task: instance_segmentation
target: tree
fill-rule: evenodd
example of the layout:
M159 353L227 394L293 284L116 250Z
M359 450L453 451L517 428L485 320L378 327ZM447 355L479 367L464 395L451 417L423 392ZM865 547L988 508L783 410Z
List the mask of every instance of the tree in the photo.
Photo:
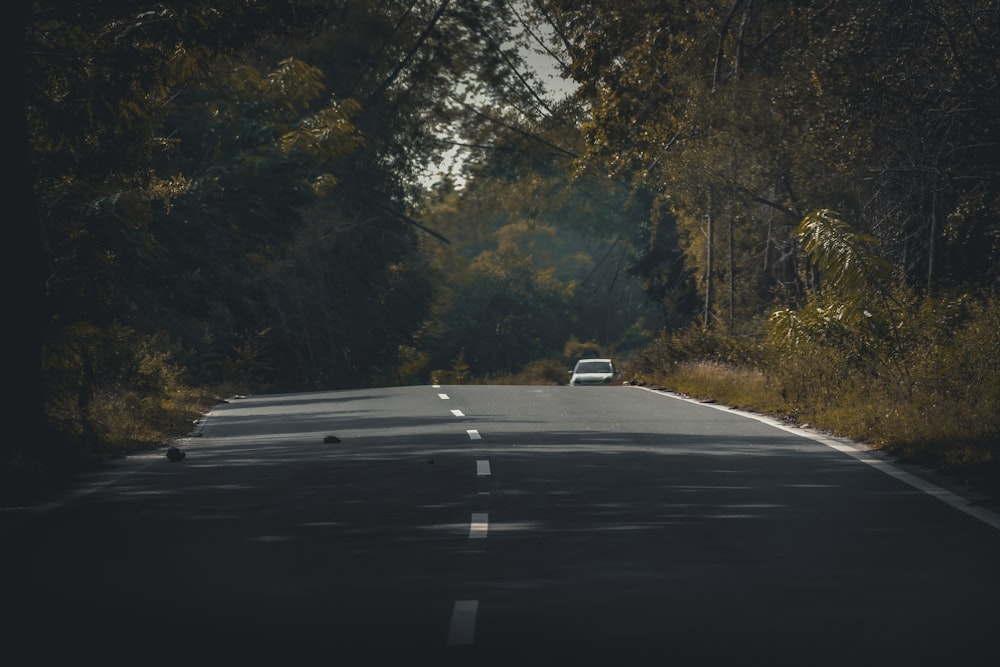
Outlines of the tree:
M410 345L434 290L418 252L419 234L435 234L410 215L422 170L443 151L441 131L469 110L456 102L465 91L514 105L535 98L508 38L511 14L500 1L487 8L478 2L152 3L127 5L83 0L71 3L35 3L25 34L29 45L27 118L44 251L46 348L62 367L49 378L50 405L80 395L77 417L86 421L95 385L116 386L115 365L94 356L113 347L102 343L100 333L120 324L165 341L196 383L226 380L226 368L256 364L256 373L239 372L241 380L289 389L318 387L328 382L368 383L389 376L400 349ZM353 323L328 333L337 317ZM304 339L312 353L301 356L296 348ZM301 302L298 294L311 294L316 303Z
M472 374L478 376L515 372L528 362L541 358L560 348L569 337L570 327L569 299L573 287L555 278L553 269L539 269L532 264L530 259L510 246L502 246L498 249L484 252L472 262L466 275L453 287L454 298L445 320L446 329L433 342L435 348L453 356L440 360L438 367L446 367L461 353Z
M500 137L468 169L470 179L462 190L441 188L434 203L427 206L421 219L453 240L447 247L432 243L429 253L447 283L424 338L434 368L446 368L460 355L474 374L507 373L536 358L559 358L567 340L576 339L611 349L634 347L644 327L655 330L660 324L660 308L669 302L651 303L638 277L648 280L649 289L666 295L676 288L672 281L681 269L678 258L664 252L672 239L664 234L656 256L645 254L645 245L636 246L650 217L648 198L631 194L628 187L593 173L571 175L572 162L551 144L573 145L561 128L551 133L552 125L540 124L534 128L539 137L512 130Z
M712 295L724 283L731 293L730 317L765 312L774 297L793 303L804 294L794 266L797 225L806 211L825 208L843 211L881 240L881 251L913 281L996 281L988 257L995 256L995 201L996 48L999 21L996 3L977 1L958 3L759 3L737 0L723 4L567 2L544 3L565 41L588 109L586 160L631 175L667 201L676 216L688 265L703 277L701 292L710 316L726 302ZM710 239L730 245L728 268L713 260L722 253Z

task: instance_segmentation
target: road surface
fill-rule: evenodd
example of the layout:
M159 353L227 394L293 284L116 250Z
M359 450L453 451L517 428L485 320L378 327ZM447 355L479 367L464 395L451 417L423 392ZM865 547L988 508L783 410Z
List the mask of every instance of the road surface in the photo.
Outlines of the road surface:
M14 621L6 624L4 644L26 650L36 665L92 658L133 664L144 659L345 664L466 664L893 665L1000 664L1000 517L831 438L635 387L421 386L242 398L217 406L180 446L188 456L169 462L162 451L130 457L84 480L77 492L47 506L6 513L3 539Z

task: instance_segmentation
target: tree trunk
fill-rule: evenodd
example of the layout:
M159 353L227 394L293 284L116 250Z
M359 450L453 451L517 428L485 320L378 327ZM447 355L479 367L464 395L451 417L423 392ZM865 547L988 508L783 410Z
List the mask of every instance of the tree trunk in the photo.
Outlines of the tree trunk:
M713 259L714 231L714 216L712 190L710 188L708 194L707 234L706 274L705 281L705 293L704 326L709 327L711 323L712 297L713 287L713 275L714 263Z
M935 266L935 245L937 230L936 210L937 204L937 184L936 178L932 190L932 195L930 217L930 223L928 253L927 290L929 294L933 288L933 282Z
M735 226L731 215L728 222L729 243L729 320L728 324L729 332L732 333L734 329L735 291L735 260L734 255L735 251L734 236L734 230Z

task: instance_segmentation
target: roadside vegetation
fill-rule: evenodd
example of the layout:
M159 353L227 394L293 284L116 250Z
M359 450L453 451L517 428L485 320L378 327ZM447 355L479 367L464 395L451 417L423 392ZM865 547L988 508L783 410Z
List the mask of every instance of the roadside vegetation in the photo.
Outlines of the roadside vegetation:
M238 394L319 390L432 382L562 383L577 357L611 356L631 381L777 415L951 470L996 469L1000 436L1000 144L1000 8L994 0L691 3L680 0L449 0L108 2L34 2L24 13L24 181L16 222L39 264L20 290L36 325L40 388L24 401L38 436L7 441L0 451L0 496L13 497L58 486L86 467L184 435L213 402Z
M961 295L909 306L907 314L911 318L898 338L899 348L890 359L807 341L791 346L774 341L765 330L737 337L703 330L700 326L663 336L626 361L623 375L627 382L661 389L783 419L857 441L905 460L942 470L1000 499L1000 416L996 398L1000 393L1000 302L996 297Z

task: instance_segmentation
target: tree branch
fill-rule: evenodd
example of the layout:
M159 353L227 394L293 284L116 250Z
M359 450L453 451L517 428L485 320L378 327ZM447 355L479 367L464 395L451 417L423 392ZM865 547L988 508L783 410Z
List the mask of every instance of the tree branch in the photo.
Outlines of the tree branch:
M470 104L462 100L452 97L453 100L466 108L473 113L491 122L516 133L547 146L570 158L578 158L578 155L551 142L538 136L495 118L477 109Z
M362 195L362 198L375 207L397 218L402 221L415 227L433 236L446 244L450 244L450 239L424 225L406 214L384 203L379 197L370 195Z
M414 44L403 59L375 91L366 99L366 104L369 105L380 98L385 92L398 78L425 42L447 8L451 0L444 0L438 8L430 21L425 27Z

